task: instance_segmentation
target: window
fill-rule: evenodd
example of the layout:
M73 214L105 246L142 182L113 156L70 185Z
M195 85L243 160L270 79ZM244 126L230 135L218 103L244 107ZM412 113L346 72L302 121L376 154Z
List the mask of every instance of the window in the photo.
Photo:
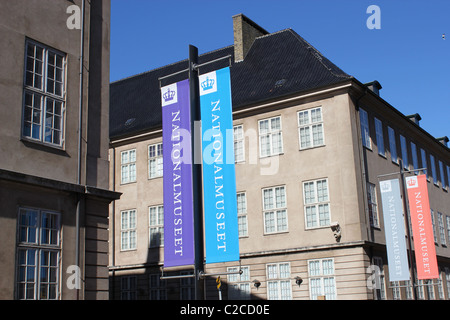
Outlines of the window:
M259 132L260 152L260 156L263 157L271 156L281 154L283 153L283 146L281 126L281 117L275 117L273 118L259 121Z
M190 277L188 278L180 278L180 299L183 300L191 300L195 299L195 295L194 278ZM183 271L179 273L181 274L179 275L189 275L193 272Z
M136 240L137 236L136 232L136 210L130 210L126 211L121 211L121 251L136 249Z
M445 233L444 218L443 214L440 212L438 212L438 222L440 241L442 246L446 246L447 245Z
M327 178L321 180L305 182L303 183L304 201L304 207L306 223L306 229L312 228L328 226L330 225L330 216L328 182Z
M447 290L447 296L450 297L450 268L446 267L445 270L445 278Z
M287 210L285 186L271 188L263 189L263 208L265 232L267 234L288 231Z
M243 162L245 161L244 142L244 134L243 127L242 125L238 125L233 127L234 135L234 146L235 162Z
M408 170L409 166L408 157L407 146L405 137L402 135L400 135L401 149L402 160L403 164L403 168Z
M430 210L431 216L432 226L433 230L434 240L435 244L438 244L437 234L436 232L436 228L435 215L433 209Z
M418 169L419 169L417 153L417 149L415 144L412 142L410 143L412 156L413 165L413 169L417 170ZM418 174L418 171L414 171L415 174Z
M268 300L292 300L292 291L290 279L290 263L277 263L266 265L267 277L267 282L268 290L267 288L268 296Z
M368 188L367 192L368 194L368 200L369 214L370 222L371 226L376 227L380 227L379 223L379 219L377 207L377 203L376 186L373 184L369 183L367 184Z
M150 300L167 300L166 280L161 280L160 278L161 274L151 274L149 280L149 284Z
M422 168L424 168L423 173L424 174L426 175L427 179L428 179L427 161L426 153L424 149L422 147L421 149L421 156L422 164Z
M155 178L162 177L163 175L163 147L162 142L158 144L151 145L148 147L149 167L149 178Z
M335 300L337 297L336 290L336 286L334 272L334 259L319 259L315 260L308 260L308 270L310 285L310 300L317 300L319 296L325 296L327 300Z
M368 115L366 111L360 108L359 112L360 116L361 130L362 139L362 143L366 148L371 149L372 148L371 143Z
M137 300L137 277L135 276L125 276L121 278L121 290L120 292L121 296L121 300Z
M447 236L450 242L450 216L446 216L447 233Z
M447 170L447 172L448 184L447 184L449 187L450 189L450 166L446 166Z
M60 214L37 209L19 208L18 229L17 262L16 294L18 299L25 300L55 300L60 298L59 286L60 270L60 256L61 252L60 247Z
M424 280L427 291L428 296L428 300L435 300L435 294L433 282L431 279L427 279L429 280Z
M444 173L444 169L442 161L439 160L439 165L441 181L442 188L445 189L446 187L445 177Z
M228 300L250 300L251 289L250 272L250 268L244 266L240 268L242 269L242 274L238 274L239 270L239 267L228 267L226 272L236 272L236 274L229 274L227 278L228 280Z
M135 149L121 152L121 183L123 184L133 182L137 181L136 180L136 150Z
M155 247L164 246L164 211L163 206L154 206L149 208L149 248Z
M238 221L238 225L239 237L243 237L248 235L248 227L247 212L247 208L246 193L237 193L237 205Z
M385 156L385 151L383 133L383 128L382 123L379 119L375 118L375 119L376 139L378 151L378 154Z
M62 147L64 140L65 89L65 55L57 51L27 39L26 48L26 56L24 82L24 93L23 112L22 135L25 139L41 142L53 146Z
M443 285L443 273L444 271L441 267L439 270L439 278L437 282L438 289L438 293L439 299L444 300L445 298L444 290Z
M400 281L393 281L392 284L392 286L393 300L401 300L400 287Z
M300 140L300 150L315 147L324 145L324 134L322 112L321 107L312 109L298 112L299 142Z
M391 157L391 161L395 163L398 163L397 151L396 144L395 135L395 131L390 127L388 127L388 131L390 148Z
M386 294L385 277L383 265L383 261L381 257L374 256L373 259L374 265L378 267L379 268L378 277L376 280L379 285L379 286L376 287L375 292L375 298L378 300L386 300ZM375 276L377 276L377 273L375 273Z
M437 173L436 171L435 160L434 156L430 154L430 159L432 175L434 184L437 185L438 185Z

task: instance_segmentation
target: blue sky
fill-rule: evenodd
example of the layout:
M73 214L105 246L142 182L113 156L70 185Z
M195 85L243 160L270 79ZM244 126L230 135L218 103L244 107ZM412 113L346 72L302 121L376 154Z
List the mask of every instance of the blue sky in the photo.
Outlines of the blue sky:
M111 0L111 82L188 58L188 44L194 45L203 53L233 44L232 16L241 12L271 33L291 27L340 68L363 83L378 80L384 88L380 92L383 98L405 115L418 113L422 116L421 126L435 137L450 136L450 0L444 0L284 0L171 0ZM381 29L367 29L366 22L371 15L365 12L370 5L377 5L381 12ZM441 37L446 32L447 40Z

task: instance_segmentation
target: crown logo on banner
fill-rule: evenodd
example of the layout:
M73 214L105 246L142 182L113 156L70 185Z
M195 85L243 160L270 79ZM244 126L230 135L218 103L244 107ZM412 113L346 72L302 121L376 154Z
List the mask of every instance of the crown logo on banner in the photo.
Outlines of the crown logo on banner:
M381 191L382 192L390 192L391 190L391 185L390 181L383 181L380 183Z
M167 92L163 94L163 99L166 101L164 102L172 101L176 93L175 91L170 90L170 88L168 88Z
M408 190L410 188L412 188L418 187L418 182L416 177L409 177L411 178L407 178L406 182Z
M215 81L214 80L209 78L210 77L208 77L207 76L205 81L201 83L201 86L203 90L204 91L213 89L214 83Z

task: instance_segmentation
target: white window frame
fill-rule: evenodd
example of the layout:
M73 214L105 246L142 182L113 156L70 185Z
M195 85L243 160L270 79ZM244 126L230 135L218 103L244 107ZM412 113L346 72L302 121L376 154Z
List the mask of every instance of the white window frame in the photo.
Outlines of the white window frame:
M384 265L383 260L382 258L377 256L373 256L373 264L379 268L379 272L374 274L376 275L374 276L378 276L378 282L381 286L379 288L375 288L375 299L378 300L385 300L387 299L386 294L386 285L385 280Z
M244 132L243 125L235 125L233 128L234 148L235 159L235 163L238 163L245 162L245 145Z
M23 88L22 128L21 133L22 139L44 144L53 147L63 149L65 142L66 86L66 54L35 41L27 39L25 45L25 54ZM36 54L38 49L41 53L41 60L37 59ZM53 68L53 78L49 78L51 70ZM31 57L29 49L34 49ZM30 69L29 63L33 63L32 70ZM53 65L50 58L53 54ZM55 92L56 88L60 88L59 92ZM40 71L36 72L38 64ZM57 79L57 70L59 70L58 74L59 79ZM60 63L56 62L57 58ZM29 78L30 74L32 79Z
M299 141L299 150L304 150L324 146L325 144L324 123L323 118L322 107L317 107L309 109L300 111L297 112L298 131ZM308 144L303 146L302 143L303 139L302 138L303 136L307 137ZM317 134L321 136L319 140L316 144L314 137ZM319 117L313 117L313 112L319 114Z
M155 143L157 144L152 144L148 146L148 173L149 179L159 178L163 176L163 144L161 143Z
M236 197L237 199L237 203L238 223L238 227L239 237L247 237L248 235L248 224L247 205L247 201L246 192L238 192Z
M150 206L149 209L149 248L153 248L160 247L164 246L164 208L162 204L157 206ZM153 234L155 236L153 239Z
M367 186L368 186L367 191L368 202L370 223L372 227L374 227L379 228L380 226L379 220L378 205L377 196L376 185L369 182L368 181Z
M371 150L372 150L372 143L370 133L370 127L369 125L368 112L361 108L359 110L360 117L361 131L361 137L363 146Z
M279 233L288 232L289 228L288 223L287 198L287 193L285 184L284 186L279 186L266 188L262 189L262 200L263 210L264 230L264 234L274 234ZM278 206L277 201L277 189L284 190L284 206ZM270 197L270 200L273 205L274 206L270 207L266 204L265 191L269 191L270 189L272 193L272 197ZM270 214L273 214L274 226L274 231L268 231L267 229L269 226L268 222L273 219L270 219ZM281 222L285 220L285 228L283 229L284 224L279 222L281 218ZM284 211L285 218L284 220L282 215Z
M251 300L251 285L252 285L250 277L250 266L237 266L235 267L228 267L226 271L230 273L232 272L236 272L236 274L228 274L227 278L228 296L229 300ZM239 270L242 270L242 274L238 274Z
M17 251L16 274L15 284L16 290L16 298L22 300L60 300L61 287L60 279L61 257L61 214L57 212L40 209L21 207L19 210L17 224ZM48 258L43 258L45 254ZM43 286L47 290L42 290ZM51 217L50 221L47 217Z
M444 172L443 162L440 160L438 160L438 164L439 164L441 186L444 191L446 188L446 182Z
M398 156L397 151L396 138L395 131L392 127L388 126L389 147L390 151L391 159L392 162L398 164Z
M430 154L431 172L432 172L433 182L437 187L439 184L437 177L436 165L435 161L435 157L431 154Z
M271 117L272 118L263 119L258 121L259 139L260 154L260 158L268 157L283 154L283 144L282 123L281 116ZM274 150L274 137L276 140L279 135L279 150ZM261 123L268 122L267 132L262 132ZM279 128L273 128L273 122L279 120ZM266 138L267 142L263 149L263 139ZM268 145L268 153L263 153L266 149Z
M402 135L400 134L401 153L403 165L403 168L407 170L409 169L409 165L408 154L406 138Z
M306 230L329 227L331 222L331 207L330 200L329 183L328 178L306 181L302 182L303 188L303 200L304 206L305 228ZM319 182L323 183L325 180L326 184L326 192L327 200L319 199L319 193L318 184ZM307 196L306 192L307 190L305 185L313 184L314 192L314 201L307 203ZM320 208L323 206L327 206L328 210L328 218L325 223L321 223L320 215L321 211ZM314 208L315 214L315 219L314 222L308 213L308 208ZM313 226L308 226L310 219Z
M438 243L438 238L436 230L436 221L434 211L433 209L430 209L431 218L433 231L434 241L437 246Z
M382 121L375 117L374 119L375 121L376 141L378 150L378 154L384 157L386 157L385 145L384 144L383 126Z
M440 241L441 242L441 246L447 246L447 243L445 233L444 217L443 213L442 213L438 211L437 213L438 215L438 225Z
M126 184L136 182L136 171L137 156L136 149L129 149L131 150L126 150L121 152L121 184ZM123 157L127 154L126 158ZM134 155L133 157L131 156Z
M121 211L120 219L121 233L121 251L129 251L137 249L137 209L131 209L129 210L125 210ZM134 216L134 220L132 220L132 213ZM127 217L125 219L124 216L126 213ZM126 239L126 242L123 241Z
M417 150L416 144L412 142L410 142L410 145L412 157L412 161L413 169L415 170L414 173L415 174L417 175L419 172L416 170L419 169L418 159Z
M290 262L281 262L275 263L266 264L267 293L267 300L292 300L292 286L290 278L291 273L291 269Z
M421 157L422 165L423 171L422 169L423 175L424 173L429 181L428 169L427 164L427 159L426 152L422 147L421 149Z
M335 267L334 258L323 258L321 259L312 259L307 261L309 282L309 294L311 300L317 300L317 296L326 296L327 300L337 300L337 291L335 275ZM314 282L318 281L319 286L314 287L320 291L315 293L313 290L313 280ZM332 273L324 267L324 263L331 264L332 268ZM326 287L332 288L333 292L327 292ZM315 265L313 269L313 264L317 264L318 268L317 269Z

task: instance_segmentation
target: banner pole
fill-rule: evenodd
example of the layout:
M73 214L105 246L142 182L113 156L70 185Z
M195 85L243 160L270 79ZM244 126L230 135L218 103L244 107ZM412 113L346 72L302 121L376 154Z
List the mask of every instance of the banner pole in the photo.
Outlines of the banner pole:
M203 281L199 275L204 272L203 231L202 181L201 164L201 133L195 132L201 128L195 124L200 122L200 108L199 85L198 70L196 67L198 63L198 48L189 44L189 74L190 96L191 124L192 161L193 179L193 185L194 235L195 257L195 300L201 300L205 298L203 290L202 281Z
M415 273L414 269L415 267L415 262L412 250L411 232L409 226L410 226L409 221L409 213L406 189L405 182L403 167L403 162L399 158L399 164L401 180L402 188L402 195L403 199L404 211L406 222L406 228L408 240L408 249L410 264L411 283L412 287L412 292L414 300L417 300L416 282L415 277Z

